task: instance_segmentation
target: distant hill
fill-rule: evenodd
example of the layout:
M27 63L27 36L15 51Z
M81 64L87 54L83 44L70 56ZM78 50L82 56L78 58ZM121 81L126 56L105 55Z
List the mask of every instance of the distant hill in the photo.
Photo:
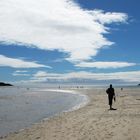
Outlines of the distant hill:
M13 85L8 83L0 82L0 86L13 86Z
M140 86L140 84L137 85Z

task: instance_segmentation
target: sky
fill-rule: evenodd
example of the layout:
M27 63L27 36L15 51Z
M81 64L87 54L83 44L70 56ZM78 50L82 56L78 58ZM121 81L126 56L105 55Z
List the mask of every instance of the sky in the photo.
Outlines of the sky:
M0 3L0 81L16 83L20 84L27 83L67 83L98 84L107 84L111 83L116 84L136 84L140 83L140 38L139 40L140 32L140 17L139 10L140 0L122 0L124 1L116 0L19 0L1 0Z

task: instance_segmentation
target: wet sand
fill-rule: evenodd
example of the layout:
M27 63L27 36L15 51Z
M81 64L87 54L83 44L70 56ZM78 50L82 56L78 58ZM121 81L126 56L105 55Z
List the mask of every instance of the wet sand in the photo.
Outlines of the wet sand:
M108 101L107 100L107 96L104 89L82 89L78 91L89 96L90 102L84 107L74 111L70 112L63 113L57 116L53 117L48 120L44 120L39 123L34 125L30 128L10 134L2 139L7 140L37 140L35 139L42 140L139 140L140 138L140 89L125 89L122 91L119 89L116 90L117 101L113 105L114 108L117 108L117 110L108 110L109 106L107 105Z

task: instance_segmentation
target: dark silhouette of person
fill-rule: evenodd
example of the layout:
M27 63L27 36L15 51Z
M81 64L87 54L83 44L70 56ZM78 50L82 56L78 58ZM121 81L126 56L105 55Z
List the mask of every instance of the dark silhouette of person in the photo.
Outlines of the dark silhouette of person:
M110 109L111 110L117 110L113 108L112 109L113 98L115 102L116 101L114 87L113 89L112 84L110 84L110 86L106 91L107 95L108 93L108 98Z

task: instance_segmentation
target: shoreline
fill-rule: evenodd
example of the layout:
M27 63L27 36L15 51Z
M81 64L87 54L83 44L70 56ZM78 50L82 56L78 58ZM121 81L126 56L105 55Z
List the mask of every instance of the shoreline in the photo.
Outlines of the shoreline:
M140 89L125 89L121 92L120 89L116 89L117 97L117 102L112 106L118 109L115 111L108 110L107 97L106 92L105 94L105 89L94 89L90 90L86 89L82 89L77 91L89 96L90 102L80 109L69 112L65 112L57 116L51 118L47 120L43 120L39 123L34 125L29 128L19 132L15 134L11 134L2 139L7 140L33 140L37 139L42 140L70 140L102 140L100 139L107 140L117 140L121 139L126 140L130 140L132 139L139 140L140 134Z
M89 95L83 94L80 92L79 93L77 89L45 89L43 90L38 90L41 91L47 91L56 92L63 93L68 94L66 93L71 94L76 94L80 96L84 97L84 101L83 101L80 103L69 109L65 111L59 112L61 113L65 112L69 112L77 110L87 105L90 101L89 97L87 96ZM54 115L55 116L58 114Z

